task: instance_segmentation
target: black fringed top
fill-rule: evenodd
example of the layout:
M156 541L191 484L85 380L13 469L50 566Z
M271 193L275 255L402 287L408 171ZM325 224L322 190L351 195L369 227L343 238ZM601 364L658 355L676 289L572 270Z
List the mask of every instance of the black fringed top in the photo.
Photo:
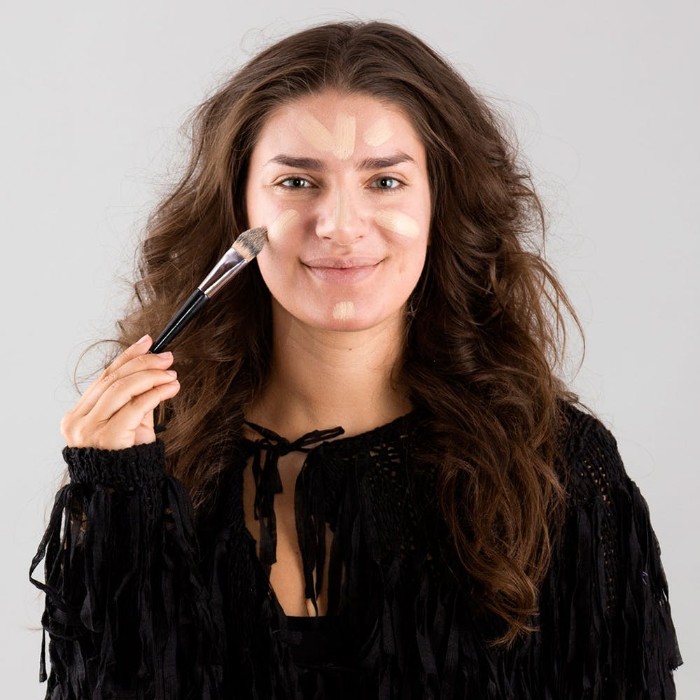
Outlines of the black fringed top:
M667 597L667 586L646 503L625 472L612 434L596 419L567 404L565 411L563 476L568 492L567 517L540 595L539 629L504 650L487 643L505 630L477 605L470 580L461 570L435 498L436 469L414 458L428 432L417 412L361 435L344 438L321 430L293 444L259 427L260 441L242 440L215 493L215 506L195 519L187 494L178 481L166 473L162 442L114 451L80 448L64 449L72 482L60 490L29 576L45 560L45 584L31 578L47 595L42 623L49 636L50 671L46 697L54 700L287 698L550 700L675 699L672 671L681 661ZM286 451L300 448L308 452L295 488L295 511L307 596L314 600L320 588L318 577L328 556L328 616L303 620L285 616L268 581L275 550L274 494L281 488L275 459ZM260 557L244 519L242 491L245 464L252 464L257 490L254 507L261 524ZM333 533L330 551L325 551L326 527ZM42 643L42 681L47 677Z

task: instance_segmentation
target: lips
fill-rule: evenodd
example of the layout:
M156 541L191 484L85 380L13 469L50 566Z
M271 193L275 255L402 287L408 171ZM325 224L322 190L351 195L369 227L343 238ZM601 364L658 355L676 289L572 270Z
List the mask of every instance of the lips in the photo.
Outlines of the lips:
M375 258L364 257L340 258L327 257L308 260L303 263L312 276L325 282L340 284L352 284L365 280L373 274L382 261Z

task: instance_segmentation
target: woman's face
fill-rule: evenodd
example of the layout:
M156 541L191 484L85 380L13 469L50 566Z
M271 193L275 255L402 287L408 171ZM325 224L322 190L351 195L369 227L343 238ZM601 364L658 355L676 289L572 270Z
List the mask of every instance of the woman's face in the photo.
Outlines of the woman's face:
M425 260L429 234L431 203L425 149L411 123L400 108L366 95L351 95L328 91L285 103L266 120L252 154L245 195L249 227L268 226L268 243L257 258L261 274L271 293L276 323L285 315L308 326L328 330L362 330L404 319L404 307L420 276Z

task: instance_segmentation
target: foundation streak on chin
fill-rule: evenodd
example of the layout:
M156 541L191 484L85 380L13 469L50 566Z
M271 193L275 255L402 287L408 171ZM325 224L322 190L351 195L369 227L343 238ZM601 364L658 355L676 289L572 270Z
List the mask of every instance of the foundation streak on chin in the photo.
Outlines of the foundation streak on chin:
M417 238L420 232L420 228L416 220L410 216L402 212L394 210L380 210L375 213L374 217L376 222L380 227L410 238Z
M332 132L310 113L303 113L296 127L312 146L322 151L331 151L339 160L346 160L351 157L355 149L356 120L354 116L343 113L338 115Z
M268 239L273 241L280 238L285 232L292 222L299 218L299 214L297 210L290 209L281 212L272 224L268 228Z
M334 319L339 320L344 320L353 318L355 315L355 309L353 301L343 301L335 304L332 313Z
M363 139L364 143L371 147L377 147L383 144L390 139L393 134L393 130L390 121L385 118L380 118L365 131L363 135Z

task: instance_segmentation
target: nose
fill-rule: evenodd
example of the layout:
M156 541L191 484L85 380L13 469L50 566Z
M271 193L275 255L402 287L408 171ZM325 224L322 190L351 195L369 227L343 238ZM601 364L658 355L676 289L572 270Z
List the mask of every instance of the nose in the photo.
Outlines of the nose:
M364 218L360 210L361 204L349 188L338 187L334 190L328 192L320 204L316 227L316 233L318 237L335 243L339 245L350 245L364 236Z

